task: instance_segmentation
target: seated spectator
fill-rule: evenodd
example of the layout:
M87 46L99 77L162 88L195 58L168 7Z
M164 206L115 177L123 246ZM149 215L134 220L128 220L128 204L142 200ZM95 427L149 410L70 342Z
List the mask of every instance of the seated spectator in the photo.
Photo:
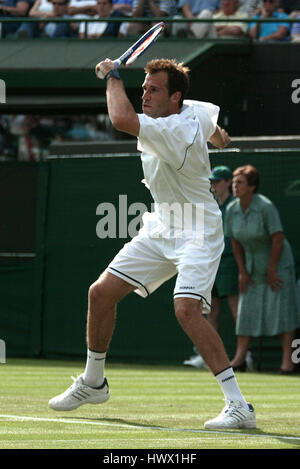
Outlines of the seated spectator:
M178 4L178 8L181 14L174 17L177 18L186 18L190 19L197 18L205 18L206 13L210 19L212 13L216 12L220 7L220 0L179 0ZM172 28L172 34L182 37L194 34L189 30L193 23L182 23L173 23ZM203 23L199 23L199 27L201 28L201 25L206 25Z
M230 22L226 22L227 19L248 19L248 14L239 10L239 0L222 0L221 5L221 10L217 14L213 15L213 18L218 19L224 19L224 23L219 22L215 24L216 31L219 38L238 38L245 35L248 29L248 23L239 22L235 23Z
M53 17L53 5L52 0L36 0L29 12L28 16L30 17L41 18Z
M300 14L296 17L297 19L298 17L299 21L298 23L293 23L291 30L291 38L292 42L300 42Z
M24 17L28 14L31 4L31 0L3 0L0 4L0 18L14 17ZM14 23L3 23L2 26L3 37L8 35L17 33L20 26L19 22Z
M48 23L42 26L42 35L48 37L54 38L61 37L73 37L77 36L78 30L78 24L69 22L63 23L48 22ZM53 16L56 18L71 18L68 12L69 6L69 0L52 0L53 8Z
M45 19L53 17L53 5L52 0L36 0L32 7L29 11L28 16L34 18L40 18ZM41 27L41 23L31 23L23 22L18 30L18 35L22 37L38 37L40 32Z
M209 14L212 18L224 20L224 22L208 23L193 23L190 29L195 37L199 38L203 37L214 38L225 38L223 39L240 38L246 34L248 27L248 23L238 22L227 22L226 19L247 19L248 17L247 13L243 12L238 9L239 4L238 0L221 0L221 8L219 12L213 15Z
M85 18L96 14L96 0L83 0L79 1L75 0L71 0L70 2L67 2L67 15L76 18ZM53 0L37 0L29 12L30 17L46 19L52 18L56 16L60 16L61 7L60 6L54 11ZM19 36L24 37L38 37L42 34L45 24L43 23L25 23L24 21L18 31ZM75 23L72 30L76 31Z
M114 22L110 23L104 22L92 22L90 23L81 23L79 27L79 36L81 39L86 37L89 38L98 38L102 36L110 36L114 37L118 36L119 30L122 22ZM123 11L116 9L114 11L112 0L97 0L97 14L95 18L122 17L124 16Z
M148 17L153 17L162 18L168 16L174 16L177 11L176 4L176 0L133 0L132 11L132 16L137 18ZM132 35L143 34L148 30L151 25L152 24L148 22L138 23L131 23L127 24L127 32L124 31L124 35Z
M279 3L278 0L263 0L263 4L261 13L253 16L253 18L276 18L284 20L279 23L273 23L269 22L263 23L250 23L250 27L249 34L252 39L257 39L260 41L284 41L288 40L289 33L290 27L289 23L283 21L288 17L288 15L277 11ZM256 31L259 26L259 32Z

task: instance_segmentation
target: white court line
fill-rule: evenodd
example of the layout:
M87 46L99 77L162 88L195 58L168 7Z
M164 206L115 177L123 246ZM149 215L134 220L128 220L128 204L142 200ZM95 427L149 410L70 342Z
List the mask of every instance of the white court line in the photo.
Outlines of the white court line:
M178 432L210 434L218 434L236 436L240 438L242 436L260 438L276 438L300 441L300 436L288 436L276 434L264 434L232 432L228 431L210 430L190 429L171 427L149 426L133 424L112 423L88 421L62 418L44 418L24 416L14 415L0 414L0 419L4 419L22 421L26 421L49 422L58 423L90 425L102 426L119 427L135 430L156 430L170 432Z

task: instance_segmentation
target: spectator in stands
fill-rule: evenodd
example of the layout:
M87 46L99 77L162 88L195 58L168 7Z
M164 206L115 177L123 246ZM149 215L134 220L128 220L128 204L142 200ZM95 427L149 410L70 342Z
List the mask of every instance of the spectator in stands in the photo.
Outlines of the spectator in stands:
M36 0L29 12L28 16L30 17L37 18L44 18L53 17L53 5L52 0Z
M73 37L77 36L78 30L78 23L62 22L57 23L53 22L49 22L42 25L42 30L41 35L52 38L65 37ZM53 17L60 18L64 18L68 19L72 16L68 14L69 4L69 0L52 0L53 8Z
M248 27L248 23L238 22L227 22L226 19L247 19L248 17L247 13L243 12L238 9L239 4L239 0L221 0L221 8L219 12L213 15L210 13L210 17L218 19L224 20L224 22L217 22L216 24L210 23L193 23L190 29L194 36L198 38L206 37L213 38L240 38L246 34ZM209 17L209 16L206 12L206 17Z
M241 367L244 362L252 337L271 336L280 335L282 347L282 357L280 371L284 375L293 372L294 366L291 360L291 344L294 336L294 332L300 325L300 311L297 304L296 284L293 255L289 244L285 237L278 212L272 202L266 197L257 192L259 184L259 173L252 165L246 165L236 169L233 174L233 193L236 199L227 206L225 222L225 235L231 238L233 251L239 270L239 299L236 332L238 337L236 354L231 363L232 367Z
M153 17L162 18L167 16L171 17L175 15L177 11L176 2L175 0L133 0L132 11L132 16L140 18L145 17ZM124 31L124 35L134 35L141 34L147 31L151 25L151 23L147 22L141 23L131 23L127 24L127 32Z
M178 8L180 12L180 15L176 15L175 18L186 18L190 19L197 18L211 18L212 14L217 11L220 7L220 0L179 0L178 4ZM194 23L183 23L173 23L172 28L172 34L182 37L195 35L189 30ZM199 28L203 27L207 28L205 23L200 23Z
M102 36L110 36L114 37L118 36L119 31L121 22L114 22L110 23L104 22L92 22L90 23L81 23L79 29L79 37L82 38L86 37L89 38L98 38ZM124 17L123 10L113 9L113 5L112 0L97 0L97 14L96 18L102 19L100 18L117 17Z
M14 17L24 17L28 14L31 4L31 0L1 0L0 5L0 18ZM3 30L2 31L4 37L8 35L17 33L20 26L19 22L14 23L3 23L2 26Z
M37 18L46 19L53 17L53 5L52 0L36 0L32 7L29 11L28 16L33 18ZM42 28L42 23L31 23L23 22L18 30L18 35L21 37L38 37Z
M263 23L250 23L249 35L252 39L256 39L263 42L268 41L284 41L289 40L289 35L290 27L289 23L285 22L284 19L288 18L288 14L278 12L279 0L263 0L263 4L261 12L253 16L253 18L275 18L282 19L282 22L278 23L273 23L269 22Z
M18 31L19 36L24 37L42 37L40 36L49 37L76 37L78 33L78 24L68 22L64 23L46 22L44 23L22 23ZM33 17L38 17L47 19L54 18L71 18L69 12L70 0L51 0L48 4L43 0L43 2L37 3L33 6L34 10L30 12ZM52 4L52 12L51 10L50 2Z
M79 1L75 0L71 0L70 3L67 3L67 15L72 16L75 18L86 18L96 14L96 0L83 0ZM35 18L48 19L52 18L56 16L60 16L60 11L54 10L54 6L52 0L36 0L33 6L29 12L29 16ZM25 23L24 21L18 31L19 36L24 37L38 37L43 34L44 23ZM74 31L76 31L76 27L74 25Z
M292 42L300 42L300 14L295 17L299 19L299 22L292 25L291 32L291 38Z
M248 23L229 23L226 22L227 19L247 19L249 15L245 12L239 10L239 0L222 0L221 5L221 10L217 14L213 15L213 18L218 19L224 19L224 23L216 23L215 28L216 28L217 36L220 38L239 38L243 36L247 33L248 27Z

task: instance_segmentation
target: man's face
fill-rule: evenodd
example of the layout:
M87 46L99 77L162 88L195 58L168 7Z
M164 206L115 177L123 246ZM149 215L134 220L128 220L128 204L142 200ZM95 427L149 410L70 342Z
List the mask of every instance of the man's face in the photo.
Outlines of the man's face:
M162 71L152 74L147 74L144 82L142 86L143 90L142 103L143 112L148 116L154 118L162 117L166 117L174 112L171 108L171 104L172 105L168 90L168 76L166 72Z
M228 192L231 185L231 180L228 180L222 179L220 180L211 180L211 189L216 198L221 198Z
M238 1L236 0L222 0L221 3L221 8L225 15L230 15L235 13L238 9Z
M97 11L99 16L102 17L109 17L111 13L112 7L111 3L107 0L98 0L97 3Z
M272 0L264 0L263 3L263 11L265 14L265 16L271 16L276 9L278 5L276 1Z
M68 0L53 0L52 5L53 3L53 11L55 16L59 17L65 15L67 11L68 7Z

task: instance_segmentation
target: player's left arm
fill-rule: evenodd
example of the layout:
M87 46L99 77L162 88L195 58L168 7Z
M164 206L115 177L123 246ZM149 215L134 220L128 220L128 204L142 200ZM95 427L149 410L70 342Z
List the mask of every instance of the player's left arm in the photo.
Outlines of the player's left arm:
M217 125L215 131L209 140L212 145L220 149L222 149L228 146L231 140L227 132L223 129Z
M113 126L118 130L137 137L139 135L140 125L139 118L127 96L123 83L119 78L112 77L107 80L107 88L106 92L107 100L108 113ZM104 61L99 63L96 67L96 75L100 69L105 77L111 70L115 69L115 65L109 58Z

